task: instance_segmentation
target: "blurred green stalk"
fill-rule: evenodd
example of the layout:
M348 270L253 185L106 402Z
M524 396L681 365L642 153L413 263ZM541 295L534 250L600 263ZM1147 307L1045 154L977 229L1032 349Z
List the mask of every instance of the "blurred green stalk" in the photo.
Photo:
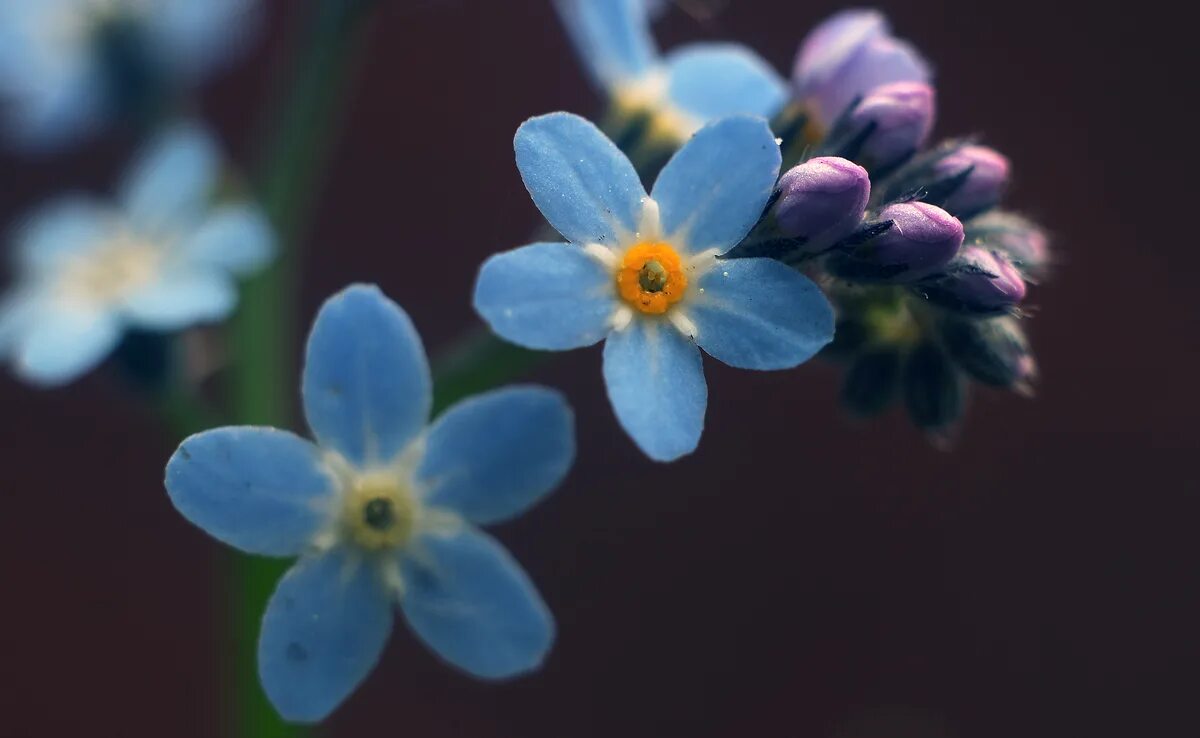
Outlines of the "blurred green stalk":
M230 334L230 349L235 361L230 373L234 423L292 427L296 382L296 281L300 242L314 195L342 114L347 82L353 75L373 3L362 0L322 0L306 12L297 3L298 26L279 99L260 134L264 154L257 173L258 194L277 231L281 249L276 263L246 283ZM233 705L237 736L244 738L288 738L308 734L308 730L283 723L266 699L257 678L256 649L262 614L271 592L290 562L238 555L230 563L233 598L232 639L234 643Z

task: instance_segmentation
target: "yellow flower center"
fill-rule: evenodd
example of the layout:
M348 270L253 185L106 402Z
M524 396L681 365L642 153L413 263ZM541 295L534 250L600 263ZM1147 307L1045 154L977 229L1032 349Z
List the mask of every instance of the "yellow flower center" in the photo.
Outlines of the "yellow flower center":
M404 546L410 541L416 526L419 505L411 488L397 474L386 472L376 472L361 475L348 490L345 499L342 521L347 537L365 549L376 551Z
M59 283L62 295L67 298L102 304L113 302L150 283L159 273L164 254L163 250L150 243L127 237L120 237L92 252L75 257L65 265Z
M622 298L642 313L660 315L684 297L688 283L680 256L669 244L658 242L646 242L635 245L625 253L616 274L617 289Z

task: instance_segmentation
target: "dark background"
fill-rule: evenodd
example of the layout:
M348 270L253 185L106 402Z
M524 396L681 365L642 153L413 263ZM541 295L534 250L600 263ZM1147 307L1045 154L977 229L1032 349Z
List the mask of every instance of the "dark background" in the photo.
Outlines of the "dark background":
M1194 120L1182 112L1197 88L1194 47L1160 1L1103 11L1100 3L913 1L877 3L937 66L940 135L979 132L1013 159L1017 181L1009 202L1049 227L1062 265L1052 282L1033 291L1031 329L1044 373L1036 400L977 391L955 450L935 451L897 414L867 425L846 422L836 406L837 370L815 362L790 372L751 374L706 361L712 401L700 451L674 466L653 465L622 435L605 400L596 349L562 354L532 377L565 390L577 409L581 453L569 481L540 507L497 532L529 570L559 619L560 638L543 672L504 686L478 684L441 665L399 625L379 668L326 725L333 736L573 738L726 737L902 738L1196 735L1197 650L1197 504L1198 246L1193 223ZM39 392L0 378L0 736L223 736L224 603L216 576L224 552L171 510L160 481L172 445L156 420L103 370L61 391ZM511 136L524 117L556 109L599 112L547 3L536 0L384 0L312 220L298 322L306 327L321 299L353 280L376 281L409 311L432 351L477 323L468 303L475 270L486 255L524 243L537 218L512 163ZM295 2L276 0L261 44L202 89L200 108L239 162L253 162L256 102L268 96ZM4 223L66 187L107 192L135 142L118 133L49 159L0 154L0 221ZM737 39L787 71L800 36L838 3L742 1L709 22L675 10L656 29L664 47L693 38Z

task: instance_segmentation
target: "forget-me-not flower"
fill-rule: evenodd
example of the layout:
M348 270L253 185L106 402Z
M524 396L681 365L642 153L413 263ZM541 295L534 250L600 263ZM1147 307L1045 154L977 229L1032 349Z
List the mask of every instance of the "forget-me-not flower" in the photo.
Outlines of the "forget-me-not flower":
M317 444L275 428L229 427L203 432L184 441L167 465L166 485L173 503L186 518L223 542L252 554L301 557L279 583L264 616L258 651L260 680L268 696L285 720L318 721L335 709L372 670L389 637L396 605L416 635L447 662L486 680L510 677L538 667L555 637L552 615L521 568L500 544L475 527L516 517L560 483L574 459L572 412L559 393L539 387L510 387L458 402L427 427L432 403L430 370L419 337L405 312L374 287L358 285L330 298L319 312L309 337L302 387L305 414Z
M591 122L567 113L555 113L527 120L515 135L516 159L525 184L541 213L570 243L537 243L493 256L482 266L475 292L475 307L500 337L527 347L546 350L576 349L605 340L603 363L608 393L620 423L649 457L666 462L693 451L699 442L708 397L699 349L732 366L759 370L791 368L807 360L833 337L833 314L827 299L808 278L779 262L763 258L722 259L755 225L772 193L782 161L779 148L765 120L744 115L726 118L703 127L666 164L648 197L630 161Z
M734 114L773 116L787 103L787 84L764 60L743 45L728 43L693 43L661 56L649 31L652 9L646 0L555 0L555 5L593 83L603 91L617 112L624 115L648 115L651 123L650 133L681 143L708 121Z
M161 135L135 160L122 185L116 205L71 195L38 211L15 233L15 283L0 300L0 357L9 360L20 377L37 384L54 385L69 382L98 364L114 349L127 327L166 332L228 317L238 300L235 277L254 272L274 255L274 235L259 208L242 202L213 203L223 164L216 144L205 131L183 124Z
M10 136L31 147L54 146L84 133L149 91L138 88L161 83L170 85L190 83L216 66L245 38L259 12L259 0L5 0L0 3L0 106Z

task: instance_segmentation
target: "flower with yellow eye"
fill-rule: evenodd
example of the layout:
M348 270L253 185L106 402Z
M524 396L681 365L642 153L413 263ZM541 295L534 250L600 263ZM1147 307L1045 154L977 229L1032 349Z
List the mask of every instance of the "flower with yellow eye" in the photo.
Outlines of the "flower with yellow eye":
M801 274L777 261L759 258L723 259L722 255L740 242L757 222L775 186L782 157L765 119L743 116L725 118L703 127L666 164L648 196L627 157L590 122L568 113L553 113L524 122L515 137L517 164L527 189L544 216L570 243L537 243L493 256L482 265L473 298L477 310L499 336L518 345L544 350L564 350L591 345L605 339L603 370L610 400L623 427L648 456L664 462L694 451L702 432L707 396L699 349L732 366L758 370L791 368L807 360L833 337L833 310L817 286Z
M415 634L447 662L481 679L501 679L538 668L555 638L553 617L525 573L501 545L476 527L516 517L559 485L575 457L571 409L557 392L537 387L509 387L469 398L452 407L428 426L432 402L430 370L420 339L406 313L376 288L358 284L329 299L318 313L309 338L302 387L303 409L317 444L275 428L226 426L185 439L167 465L166 488L174 505L190 521L223 542L251 554L301 557L280 582L266 609L258 648L259 673L265 692L285 720L303 722L319 721L333 711L372 670L386 644L397 607Z
M114 206L78 196L61 200L36 213L15 234L16 283L0 302L0 358L9 360L19 377L40 385L57 385L73 380L102 361L112 351L128 328L163 333L225 318L237 304L236 277L247 275L264 266L274 254L274 235L259 208L242 202L213 202L223 165L215 143L203 129L183 124L161 135L133 163Z
M556 9L592 82L608 97L613 113L624 119L643 117L649 122L648 134L679 145L704 124L719 117L736 114L774 116L787 103L787 85L769 64L747 47L733 43L692 43L660 56L650 32L650 19L655 10L649 0L555 0Z

